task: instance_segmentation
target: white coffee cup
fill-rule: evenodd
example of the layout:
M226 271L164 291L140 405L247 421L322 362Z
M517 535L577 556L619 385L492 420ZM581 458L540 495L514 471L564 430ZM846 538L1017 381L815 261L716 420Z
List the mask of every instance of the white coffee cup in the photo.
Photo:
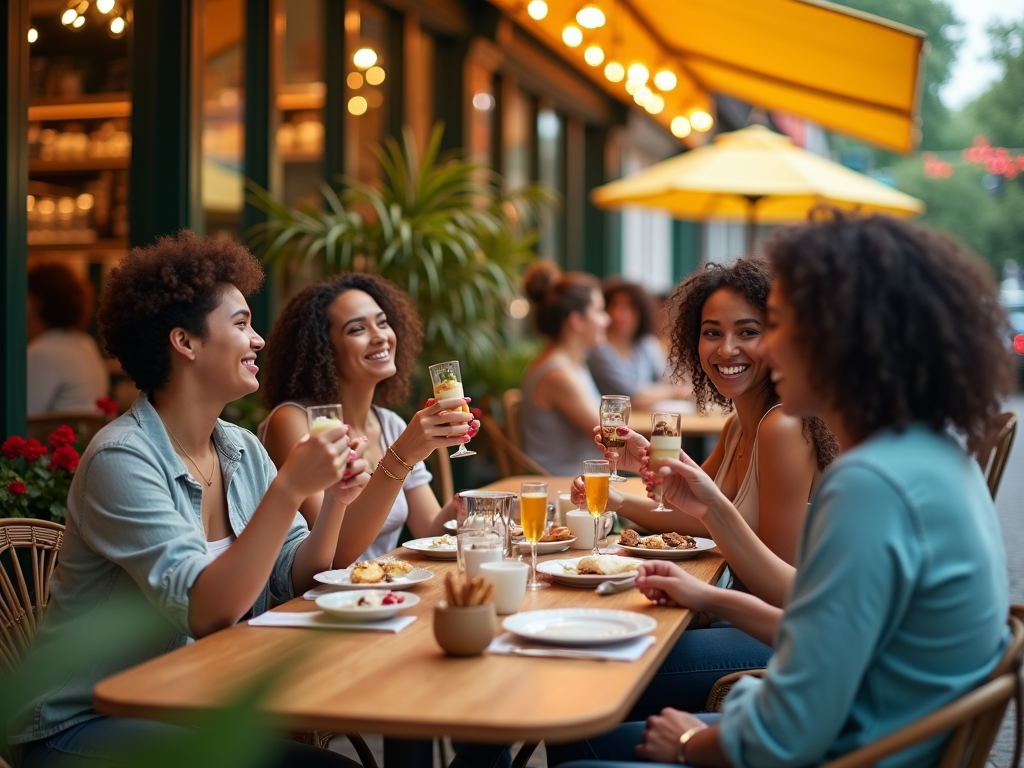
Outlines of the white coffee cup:
M493 596L496 609L498 614L509 614L516 613L521 607L525 594L528 575L530 566L526 562L510 561L489 562L481 563L479 567L480 575L494 586Z
M569 547L575 549L587 549L592 550L594 546L594 519L587 510L572 510L565 514L566 523L576 540ZM608 535L614 523L614 515L604 515L600 520L600 539Z

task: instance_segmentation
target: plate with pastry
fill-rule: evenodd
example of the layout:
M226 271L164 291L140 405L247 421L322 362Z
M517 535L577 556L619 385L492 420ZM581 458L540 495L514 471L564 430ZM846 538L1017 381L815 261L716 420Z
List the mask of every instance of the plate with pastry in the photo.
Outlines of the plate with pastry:
M318 597L316 601L316 606L328 614L345 621L382 621L393 617L401 610L415 606L421 601L415 593L402 594L393 590L381 589L374 589L355 592L336 592Z
M576 539L569 528L564 526L554 526L537 542L537 551L539 555L556 553L566 550ZM524 539L514 539L513 543L521 554L530 554L530 544Z
M657 620L640 612L601 609L560 608L522 612L505 618L502 623L504 629L526 640L564 646L582 646L603 645L626 641L650 633L657 628Z
M613 555L604 555L596 556L590 555L584 557L569 559L549 560L537 565L538 572L550 575L556 583L569 586L594 588L603 581L611 579L622 580L635 578L637 566L644 561L638 558Z
M420 553L429 558L441 560L457 560L457 537L452 534L445 534L441 536L416 539L405 542L402 546L407 549Z
M313 575L316 581L333 586L340 590L385 588L391 590L407 589L433 577L433 572L425 569L415 568L410 562L397 558L386 557L360 562L349 568L326 571Z
M694 537L673 532L643 536L631 529L625 529L620 536L618 546L631 556L649 559L658 559L679 560L688 558L705 551L712 549L716 546L714 541L708 538Z

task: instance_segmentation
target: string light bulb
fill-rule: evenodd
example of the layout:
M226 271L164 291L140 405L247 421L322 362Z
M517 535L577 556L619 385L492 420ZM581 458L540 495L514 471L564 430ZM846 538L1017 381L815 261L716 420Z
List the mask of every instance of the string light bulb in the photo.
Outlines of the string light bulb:
M36 42L38 39L38 31L34 28L30 28L28 31L27 37L29 44Z
M660 91L667 92L673 90L676 86L678 81L676 76L671 70L659 70L654 76L654 84Z
M665 102L663 97L657 94L652 93L643 105L647 112L651 114L659 114L664 110Z
M600 65L604 61L605 55L603 50L600 46L592 45L587 48L584 53L584 58L587 64L595 67Z
M638 85L633 93L633 100L640 106L645 106L646 104L653 94L651 90L646 85Z
M578 11L575 18L578 24L583 27L589 29L596 29L602 27L606 22L606 17L602 10L596 5L586 5Z
M685 116L678 116L673 118L670 124L670 129L673 135L679 138L686 138L691 132L691 125Z
M359 48L353 55L353 64L360 69L367 69L375 65L378 57L375 51L371 48Z
M361 96L353 96L348 103L348 111L355 116L359 116L365 113L368 107L367 100Z
M563 29L562 36L563 42L568 46L572 48L578 47L583 42L583 33L577 26L569 24Z
M61 23L66 26L68 26L72 24L78 16L77 11L73 8L67 8L63 13L61 17Z
M97 0L96 5L97 10L102 14L106 14L113 10L115 4L115 0Z
M622 81L625 76L625 69L619 62L611 61L604 67L604 76L611 82L617 83Z
M530 17L538 21L543 20L548 14L548 4L543 0L532 0L527 7L527 12Z
M635 63L630 66L627 72L629 80L635 82L640 85L645 85L649 77L649 70L643 64Z
M709 113L701 109L694 109L689 114L689 122L694 131L705 132L711 129L714 124L714 119Z
M367 83L374 86L382 84L386 78L386 72L381 66L373 66L366 71L365 78Z
M85 16L79 15L72 21L71 26L74 29L80 29L84 25L85 21Z

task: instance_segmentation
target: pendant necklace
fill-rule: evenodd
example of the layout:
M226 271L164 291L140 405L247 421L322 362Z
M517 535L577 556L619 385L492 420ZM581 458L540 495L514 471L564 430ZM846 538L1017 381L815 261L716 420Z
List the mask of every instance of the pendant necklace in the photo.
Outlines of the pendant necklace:
M185 456L193 465L208 487L212 486L213 477L217 467L217 452L215 447L213 454L213 464L209 479L205 476L196 461L191 457L178 440L169 429L165 422L164 426L168 434Z

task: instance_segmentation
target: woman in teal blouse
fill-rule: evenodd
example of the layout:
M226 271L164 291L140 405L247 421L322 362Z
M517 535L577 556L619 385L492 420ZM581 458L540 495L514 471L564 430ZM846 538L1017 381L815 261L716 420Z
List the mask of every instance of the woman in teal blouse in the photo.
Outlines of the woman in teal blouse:
M670 710L583 744L548 748L552 766L574 757L599 757L618 767L637 757L653 762L744 768L775 768L819 764L876 740L955 699L986 679L1007 646L1008 593L1002 541L993 505L979 467L967 451L976 446L1014 384L1012 366L1001 339L1005 322L994 282L983 266L949 239L888 217L848 218L834 212L813 223L778 231L765 247L777 278L768 301L767 349L772 378L787 414L821 417L838 439L842 453L821 479L803 528L795 570L778 559L741 523L734 507L685 454L660 472L671 503L734 537L748 559L788 580L789 596L780 610L742 592L717 589L692 578L668 562L641 565L636 587L652 600L715 613L776 649L763 678L745 678L729 693L720 718ZM883 761L886 768L934 765L945 740L940 736Z

